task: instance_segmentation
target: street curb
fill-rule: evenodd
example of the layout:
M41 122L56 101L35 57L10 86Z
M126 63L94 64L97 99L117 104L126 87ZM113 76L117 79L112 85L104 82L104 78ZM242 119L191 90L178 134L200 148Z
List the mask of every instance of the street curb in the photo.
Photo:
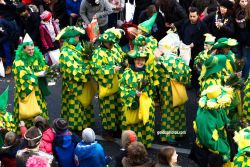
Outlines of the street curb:
M189 155L191 151L190 149L187 149L175 147L176 148L176 152L183 154L185 154ZM163 147L167 145L152 144L152 149L158 150ZM106 140L99 135L96 135L96 139L101 141L105 141ZM121 141L119 138L115 138L114 140L115 140L114 142L119 145L120 145Z

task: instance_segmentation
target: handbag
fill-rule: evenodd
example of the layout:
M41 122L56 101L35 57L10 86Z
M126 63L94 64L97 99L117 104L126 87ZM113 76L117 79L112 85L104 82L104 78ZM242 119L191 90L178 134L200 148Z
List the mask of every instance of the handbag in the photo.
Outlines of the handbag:
M125 111L126 123L127 125L131 125L136 124L142 121L139 119L139 109L135 109L137 110L129 110Z
M82 93L81 95L77 96L78 101L82 104L83 107L87 107L91 104L93 96L95 95L97 91L97 87L96 83L92 80L89 81L85 83L83 88Z
M90 42L95 42L98 37L99 37L100 33L99 26L97 20L98 19L93 18L95 19L92 19L91 23L87 25L86 31L88 36L90 40Z
M173 103L173 107L179 106L185 104L187 102L188 98L185 86L182 84L172 79L170 80L172 91Z
M48 53L52 62L53 66L55 64L59 64L60 50L58 49L50 51Z
M38 104L35 94L35 90L34 90L23 100L22 101L19 97L19 119L21 120L30 119L42 113L42 112L39 105Z
M116 93L118 91L119 87L119 83L118 76L116 75L114 75L114 77L112 81L112 87L110 88L104 87L101 85L99 85L99 98L101 99L105 97L109 96Z

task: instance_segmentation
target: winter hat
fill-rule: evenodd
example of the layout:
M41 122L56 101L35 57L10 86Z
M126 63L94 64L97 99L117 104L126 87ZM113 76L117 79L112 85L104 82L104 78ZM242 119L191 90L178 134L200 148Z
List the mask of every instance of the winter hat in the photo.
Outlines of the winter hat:
M55 131L55 132L59 134L62 133L68 129L67 125L67 121L65 121L65 120L61 118L58 118L54 120L53 123L53 128Z
M145 46L146 45L148 40L146 36L142 35L140 35L136 36L136 37L132 42L134 45L139 46Z
M46 10L40 15L40 17L41 19L46 22L50 20L52 17L52 13Z
M28 11L28 7L25 5L21 3L20 3L16 6L16 10L17 14L21 14L21 13L26 11L27 9Z
M82 133L82 140L87 143L91 143L95 141L95 131L94 133L93 129L89 128L85 128Z
M0 96L0 112L5 113L6 111L7 104L8 100L8 97L9 85L5 90Z
M107 29L105 32L111 32L115 34L116 42L118 43L122 36L123 35L125 35L125 31L121 29L112 27L112 28Z
M228 9L232 10L234 5L233 2L232 2L229 0L221 0L219 5L227 8Z
M44 124L47 124L47 121L44 117L40 116L36 116L33 121L34 125L36 125L36 123L40 122Z
M146 60L146 62L149 57L149 53L145 51L142 51L132 50L127 53L129 57L133 59L140 58L145 58Z
M138 28L144 32L146 32L148 35L150 33L157 17L157 13L154 13L152 17L149 19L143 22L138 25Z
M39 128L32 126L34 127L29 128L24 135L24 139L27 140L28 148L33 148L37 147L40 143L40 141L42 137L42 133L39 129Z

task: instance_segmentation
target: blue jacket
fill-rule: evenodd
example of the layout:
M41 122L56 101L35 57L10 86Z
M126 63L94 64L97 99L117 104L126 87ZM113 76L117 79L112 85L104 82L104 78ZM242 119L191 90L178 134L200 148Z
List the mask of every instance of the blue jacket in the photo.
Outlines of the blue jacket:
M53 149L57 159L60 167L75 167L74 158L74 150L77 143L77 139L68 129L67 131L59 135L57 134L56 133L55 138L53 144Z
M106 165L106 161L104 151L101 145L96 142L90 143L86 143L82 141L76 146L75 153L75 158L76 166L79 167L105 167Z
M75 3L73 0L66 0L66 10L68 15L71 15L71 13L74 13L79 15L80 8L81 2L81 0L77 0Z

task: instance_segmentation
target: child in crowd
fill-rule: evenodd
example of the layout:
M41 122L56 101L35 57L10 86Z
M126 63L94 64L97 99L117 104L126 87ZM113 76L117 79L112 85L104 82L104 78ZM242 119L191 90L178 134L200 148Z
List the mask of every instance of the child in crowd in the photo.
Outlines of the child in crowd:
M126 157L127 156L127 152L128 146L132 143L136 142L137 140L137 138L135 132L131 130L124 130L122 133L121 138L121 142L122 148L121 148L119 153L117 153L117 156L115 158L115 166L118 167L122 167L123 165L122 166L122 161L123 157Z
M13 132L7 132L4 139L4 145L0 150L0 158L1 164L2 166L11 167L16 167L16 155L19 150L24 148L25 147L25 143L23 139L19 139L15 133Z
M77 144L75 151L75 162L77 167L105 167L106 165L106 160L104 151L101 145L95 141L95 134L92 128L85 128L82 133L82 140L81 142Z
M50 154L53 154L52 144L54 140L54 134L52 128L50 128L50 127L47 120L43 117L41 116L37 116L36 118L35 116L34 122L34 126L35 126L40 129L42 133L42 137L41 142L39 146L39 148L40 150Z
M147 151L142 143L138 142L133 142L135 143L130 144L128 148L128 156L123 158L122 161L123 167L144 166L142 167L153 167L154 165L154 163L151 158L148 157L148 155Z
M18 167L27 167L30 162L28 164L27 162L30 158L34 161L38 160L40 157L45 158L47 163L46 165L49 166L53 166L51 167L57 166L57 163L52 155L51 155L39 150L39 146L42 138L42 133L38 128L34 126L27 130L27 131L24 136L24 138L27 143L27 148L25 148L21 150L18 151L16 157L16 162L18 165ZM37 157L34 157L35 156Z
M177 155L176 150L175 148L170 146L166 146L166 147L161 148L159 152L158 153L158 162L155 167L173 167L177 166L177 161L178 153Z
M79 139L74 135L72 133L68 128L67 123L64 119L60 118L58 118L53 121L53 129L55 133L55 138L53 144L53 152L55 153L55 157L56 155L60 167L73 167L75 166L74 159L74 150L77 143L80 142L80 139Z

